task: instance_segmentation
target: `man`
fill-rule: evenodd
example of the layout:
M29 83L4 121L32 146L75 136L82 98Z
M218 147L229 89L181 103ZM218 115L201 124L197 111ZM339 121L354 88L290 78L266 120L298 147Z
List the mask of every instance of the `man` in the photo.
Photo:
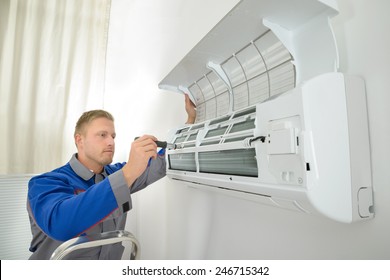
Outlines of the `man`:
M102 110L94 110L85 113L81 116L76 125L74 136L77 151L67 164L52 171L32 178L29 183L27 210L29 215L33 237L30 249L33 253L30 259L49 259L56 248L65 241L78 236L123 229L125 228L127 213L132 207L131 194L141 189L165 176L166 168L166 163L163 149L158 154L154 136L144 135L133 142L127 163L118 163L111 165L115 150L115 136L114 119L110 113ZM117 244L78 250L68 255L68 259L121 259L124 247L118 242ZM195 108L186 95L185 104L188 115L187 122L193 122L196 114Z

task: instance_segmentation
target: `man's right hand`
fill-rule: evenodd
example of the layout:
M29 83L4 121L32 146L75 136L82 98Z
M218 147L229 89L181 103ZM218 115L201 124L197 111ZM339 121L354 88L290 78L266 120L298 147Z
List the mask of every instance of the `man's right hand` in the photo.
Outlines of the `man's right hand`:
M155 159L157 156L157 146L155 142L157 139L156 137L149 135L145 135L138 138L131 144L131 148L128 160L124 167L122 169L125 178L130 189L134 182L146 169L151 158Z

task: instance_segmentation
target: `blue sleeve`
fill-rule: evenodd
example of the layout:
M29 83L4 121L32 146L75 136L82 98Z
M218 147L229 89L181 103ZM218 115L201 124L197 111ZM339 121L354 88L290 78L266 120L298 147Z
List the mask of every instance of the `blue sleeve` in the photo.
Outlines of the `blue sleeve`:
M117 201L110 185L110 180L106 179L95 185L89 188L84 192L77 194L73 186L76 182L71 182L71 177L62 174L51 172L32 178L29 183L29 187L28 198L32 213L37 224L44 232L54 239L64 241L77 236L98 223L118 208Z

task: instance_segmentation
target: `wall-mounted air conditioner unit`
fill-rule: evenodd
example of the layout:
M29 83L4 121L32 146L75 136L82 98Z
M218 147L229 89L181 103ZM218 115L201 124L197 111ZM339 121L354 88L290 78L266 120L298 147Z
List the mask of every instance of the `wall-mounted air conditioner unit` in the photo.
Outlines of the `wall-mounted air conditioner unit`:
M204 37L158 86L162 88L188 93L197 106L197 119L195 124L174 129L169 137L178 148L167 151L168 168L167 173L170 178L182 181L191 186L211 190L225 190L245 196L256 196L258 201L280 207L314 214L318 213L338 221L348 223L373 218L373 205L368 124L364 80L337 72L338 54L329 18L337 14L336 1L298 0L243 0Z

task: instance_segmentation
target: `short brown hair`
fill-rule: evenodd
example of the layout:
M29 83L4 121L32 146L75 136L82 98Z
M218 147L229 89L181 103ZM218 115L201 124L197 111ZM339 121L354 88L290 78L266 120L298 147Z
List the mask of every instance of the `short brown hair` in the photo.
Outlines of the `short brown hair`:
M74 136L77 134L81 134L83 129L86 124L88 124L94 120L98 118L102 118L102 117L112 121L114 121L114 119L112 115L108 112L104 110L92 110L90 111L84 112L80 117L76 124L74 135Z

